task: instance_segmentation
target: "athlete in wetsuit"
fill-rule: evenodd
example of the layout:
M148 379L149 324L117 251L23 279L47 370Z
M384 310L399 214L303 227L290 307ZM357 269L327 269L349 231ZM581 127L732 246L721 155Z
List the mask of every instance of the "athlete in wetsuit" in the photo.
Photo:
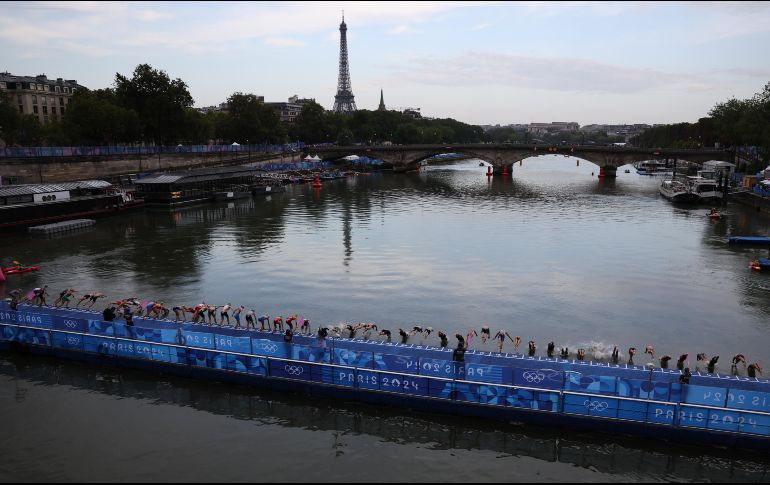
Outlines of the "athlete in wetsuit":
M555 347L555 343L552 341L548 343L547 348L547 356L550 358L552 358L554 353Z
M756 378L757 371L761 376L762 374L762 369L759 363L755 362L756 363L749 364L747 368L747 373L748 377Z
M244 306L240 304L240 306L234 309L233 312L233 316L236 322L236 324L235 328L241 328L240 323L240 315L243 310L244 310Z
M617 347L618 346L614 346L611 358L613 363L616 364L619 362L619 351Z
M378 335L382 336L386 336L386 341L387 343L391 343L391 331L386 329L384 329L380 331Z
M440 339L440 345L443 349L444 348L448 347L448 339L447 335L443 332L439 330L438 335Z
M668 364L672 357L667 355L664 355L660 360L660 367L664 369L668 369Z
M490 330L489 326L485 325L481 327L481 338L482 344L486 345L487 341L490 339Z
M263 331L265 330L265 326L266 324L269 331L270 329L270 317L268 314L264 314L257 319L259 321L260 325L260 330Z
M406 344L408 340L409 336L409 334L403 330L404 329L399 328L399 334L401 338L401 342L402 344Z
M534 356L536 352L536 347L535 342L531 340L528 344L528 355L530 356Z
M255 310L253 309L249 309L246 313L245 319L246 321L246 329L249 330L252 326L254 330L256 330L255 317Z
M688 357L687 353L683 354L681 354L677 361L677 369L679 370L683 370L685 365L685 361L686 361Z
M297 315L295 314L291 314L286 320L285 322L290 330L294 331L294 324L297 319Z
M577 354L577 359L581 361L585 359L586 352L585 349L581 348L579 348Z
M716 355L710 359L707 365L707 371L710 373L714 373L715 369L715 367L719 359L719 355Z
M310 320L306 318L303 318L300 326L301 330L301 333L305 334L310 335Z

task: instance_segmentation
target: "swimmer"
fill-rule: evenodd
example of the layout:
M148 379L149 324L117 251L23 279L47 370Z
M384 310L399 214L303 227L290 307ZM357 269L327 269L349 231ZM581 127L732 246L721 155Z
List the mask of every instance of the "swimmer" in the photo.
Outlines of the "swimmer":
M748 377L756 378L756 373L758 372L761 376L762 374L762 369L759 363L755 362L756 363L749 364L747 368L747 373Z
M292 314L287 318L285 323L287 324L289 329L293 331L294 327L294 324L297 319L297 315L296 314Z
M560 354L563 359L567 359L569 355L569 351L567 347L563 347L565 348L561 348Z
M432 327L428 326L423 332L422 336L422 340L425 341L430 335L433 331Z
M682 374L679 379L679 382L683 384L689 384L692 375L688 366L687 368L685 368Z
M94 293L90 293L83 295L83 296L78 302L75 307L78 308L80 304L81 303L87 300L91 301L89 308L93 307L93 306L99 298L105 297L106 295L102 293L98 292L92 292Z
M171 309L175 314L175 322L186 319L186 314L189 310L189 312L194 312L194 309L186 307L187 306L175 306ZM181 312L181 317L180 315Z
M270 316L267 314L265 314L256 319L259 321L260 325L260 329L261 331L265 331L265 325L267 325L267 329L270 330Z
M249 309L246 313L245 319L246 321L246 328L248 331L252 326L255 331L256 329L256 324L255 320L256 314L254 309Z
M514 350L516 353L522 341L522 339L520 336L516 336L514 340L513 338L512 340L514 343Z
M55 302L53 306L58 307L62 304L68 308L69 302L72 297L76 291L75 289L71 288L67 288L59 294L59 296Z
M455 336L458 342L457 348L459 349L463 349L466 348L466 344L465 340L461 334L457 333Z
M209 305L207 309L208 323L210 325L216 323L216 311L219 306L213 305Z
M386 338L386 342L388 343L391 343L391 331L386 329L382 329L378 334L378 335L387 337Z
M497 340L498 344L498 352L502 352L504 342L506 337L512 340L513 342L513 340L510 336L507 331L501 330L500 329L492 339Z
M399 328L399 334L401 338L401 342L402 344L406 344L408 340L409 336L409 334L403 330L404 329Z
M681 354L677 362L677 369L679 370L683 370L684 368L685 361L686 361L688 357L687 353L683 354Z
M738 363L742 363L742 364L744 368L745 369L747 365L746 360L744 355L740 354L736 354L733 358L732 360L732 364L733 368L736 368Z
M490 338L490 329L488 325L484 325L481 329L481 339L483 344L486 345L487 342Z
M719 355L716 355L710 359L707 365L707 369L709 373L714 373L715 369L715 367L719 359Z
M273 319L273 331L276 331L280 329L281 332L283 332L283 319L282 315L280 315Z
M226 317L227 319L227 326L230 326L230 317L229 312L232 308L231 303L227 303L227 304L223 306L220 315L221 321L220 319L220 324L224 324L224 321Z
M536 347L535 342L531 340L528 344L528 355L530 356L534 356L536 351Z
M547 356L552 359L555 348L555 343L552 341L548 343L547 348Z
M320 340L324 340L328 335L328 329L325 327L319 327L317 334L317 338Z
M447 335L443 332L439 330L438 335L438 336L440 340L440 345L443 349L444 348L448 347L448 339Z
M664 356L660 358L660 367L664 369L668 369L668 364L672 357L667 355L664 355Z
M290 343L292 340L293 334L291 328L287 328L283 337L284 342Z
M415 335L415 333L422 333L423 331L422 327L418 326L414 326L412 330L409 332L409 336L411 337Z
M697 362L706 361L708 358L706 354L704 353L698 353L696 357Z
M586 353L585 349L581 348L579 348L577 353L577 357L580 361L584 360Z
M655 357L654 354L654 350L653 346L648 345L645 350L645 354L650 354L652 359L656 358Z
M614 346L611 358L613 363L616 364L618 364L619 360L619 351L617 347L618 346Z
M628 365L634 365L633 358L636 352L636 348L635 347L631 347L628 351L629 355Z
M237 329L241 328L240 323L240 318L241 312L245 309L243 305L240 305L240 306L234 309L233 312L233 316L236 321L236 325L235 328Z
M310 320L306 318L303 318L300 327L302 330L301 329L301 333L305 334L310 335Z
M350 339L354 339L357 331L359 327L357 323L354 327L354 325L347 324L344 328L348 330L349 334L348 338Z
M473 338L479 335L477 333L475 329L476 328L470 328L466 334L465 340L466 342L464 348L468 348L472 343Z

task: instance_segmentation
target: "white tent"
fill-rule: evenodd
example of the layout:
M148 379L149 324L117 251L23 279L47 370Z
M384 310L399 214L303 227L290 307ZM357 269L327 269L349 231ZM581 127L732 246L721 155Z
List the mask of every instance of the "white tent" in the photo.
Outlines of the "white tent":
M355 155L348 155L350 156L343 157L343 159L348 160L356 160L360 158L359 156Z
M240 144L236 142L233 142L232 145L235 146L240 146Z
M310 161L315 159L309 155L307 155L303 160Z
M321 159L318 155L314 155L311 159L311 160L316 161L321 161Z

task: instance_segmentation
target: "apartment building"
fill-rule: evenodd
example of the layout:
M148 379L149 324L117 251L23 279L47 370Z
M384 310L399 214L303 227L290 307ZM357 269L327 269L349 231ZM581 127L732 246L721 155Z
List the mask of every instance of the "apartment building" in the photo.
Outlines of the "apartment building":
M50 79L44 74L33 77L12 75L8 72L0 72L0 92L6 95L9 103L17 107L20 113L35 115L41 123L61 120L73 95L80 89L85 89L84 86L79 85L76 80Z

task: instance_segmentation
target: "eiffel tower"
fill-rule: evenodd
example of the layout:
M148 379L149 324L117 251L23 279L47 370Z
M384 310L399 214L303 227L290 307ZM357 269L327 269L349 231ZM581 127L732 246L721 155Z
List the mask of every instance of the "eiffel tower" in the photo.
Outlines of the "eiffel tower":
M344 21L344 13L343 11L342 22L339 29L341 34L340 49L338 87L333 109L334 112L344 113L348 113L356 111L356 107L350 81L346 35L347 27Z

